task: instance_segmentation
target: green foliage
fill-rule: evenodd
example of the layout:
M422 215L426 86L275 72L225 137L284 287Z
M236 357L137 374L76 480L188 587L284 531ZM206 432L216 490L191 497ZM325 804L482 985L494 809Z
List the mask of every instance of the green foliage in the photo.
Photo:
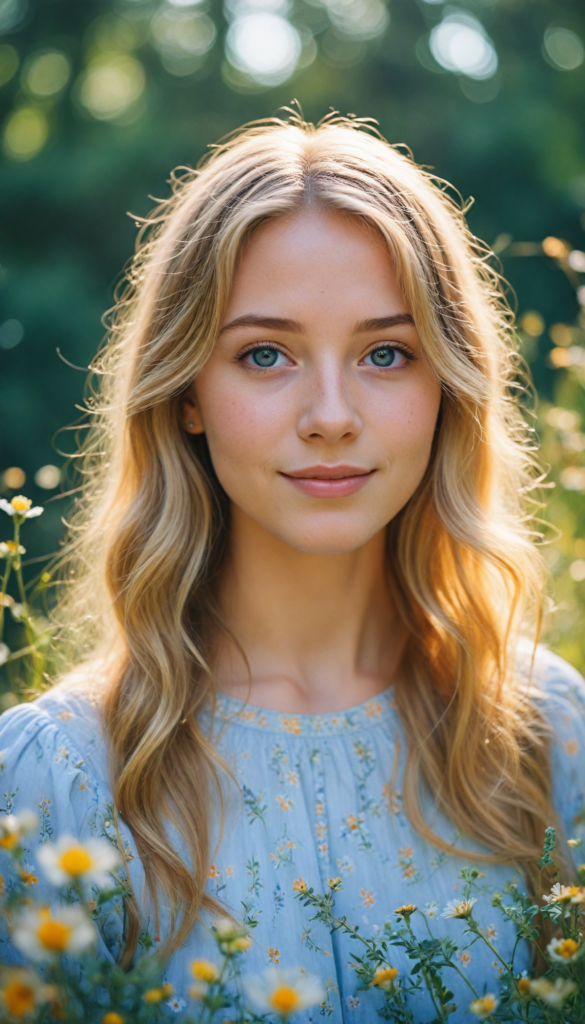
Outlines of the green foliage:
M245 954L251 944L249 919L240 924L227 916L211 923L217 958L192 961L189 1008L165 981L163 967L149 935L143 934L135 965L125 973L109 958L96 952L97 933L104 930L113 899L126 899L130 891L116 839L107 834L85 846L72 838L42 845L38 858L58 897L41 908L30 898L35 879L28 868L26 835L38 825L35 814L11 815L6 807L0 814L0 848L10 860L0 895L1 918L28 966L16 968L0 965L0 1012L3 1020L27 1019L39 1024L86 1021L90 1024L152 1024L170 1019L169 1011L186 1010L185 1024L215 1024L229 1012L234 1024L265 1024L276 1017L283 1022L300 1010L319 1003L324 1017L331 1011L327 993L318 980L302 971L270 968L261 979L246 974ZM388 922L373 939L362 934L358 926L335 914L336 893L342 888L341 878L330 879L323 895L299 880L294 883L295 895L307 909L310 921L319 921L332 932L344 932L356 946L352 955L359 989L367 1000L369 992L383 993L380 1017L396 1024L445 1024L456 1009L449 981L455 974L467 985L471 1018L505 1024L581 1024L585 1017L585 889L555 883L539 908L511 881L491 902L515 924L516 941L509 961L504 960L493 943L490 929L482 929L475 916L475 905L485 897L479 870L467 867L461 870L462 898L451 902L441 915L460 922L460 939L434 933L431 915L412 904L395 909L396 925ZM500 967L496 991L480 993L457 961L478 942L485 944ZM533 978L516 967L516 956L523 939L544 964L544 970ZM557 840L553 828L547 830L541 865L551 867ZM394 967L393 950L400 949L411 964L408 975ZM548 918L557 934L544 946L542 924ZM426 993L432 1010L428 1020L420 1020L420 1005ZM422 939L412 926L415 917L423 921ZM310 941L311 928L304 931L309 948L318 949Z
M343 931L361 948L353 956L363 992L376 988L384 994L385 1002L379 1016L396 1024L423 1024L420 1016L414 1016L412 1005L426 990L433 1008L433 1015L424 1024L446 1024L455 1007L448 980L455 972L465 983L469 992L469 1018L494 1022L534 1022L540 1024L581 1024L585 1017L585 945L583 940L585 889L555 884L539 909L512 881L505 888L506 896L497 893L491 900L515 925L517 937L510 961L504 960L490 939L489 929L482 929L474 914L474 908L483 895L479 880L482 876L477 869L462 868L462 899L450 903L442 915L461 922L461 939L457 941L448 936L435 935L427 912L412 904L396 909L397 925L386 923L380 935L370 938L363 935L358 927L335 915L335 893L341 886L329 884L330 892L319 894L309 887L301 888L296 897L313 913L312 919L324 923L332 932ZM501 966L496 991L480 994L456 960L477 942L484 943ZM525 940L531 949L546 965L539 977L530 977L515 966L520 940ZM555 865L552 854L556 846L555 830L548 828L540 868ZM413 965L408 976L402 976L393 964L393 948L402 948ZM543 948L542 923L546 918L554 923L559 934ZM414 918L423 919L426 938L418 938L411 924Z

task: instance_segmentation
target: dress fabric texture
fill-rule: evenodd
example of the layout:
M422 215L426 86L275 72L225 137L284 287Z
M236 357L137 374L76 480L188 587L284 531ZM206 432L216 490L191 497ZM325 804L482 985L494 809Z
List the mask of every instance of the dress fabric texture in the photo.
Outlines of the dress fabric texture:
M251 922L253 943L242 962L244 974L261 974L270 964L302 968L320 977L327 993L325 1004L299 1013L293 1020L375 1023L384 996L377 988L360 991L351 958L360 945L338 931L332 936L295 897L300 880L323 893L331 876L342 878L342 888L336 895L336 913L368 935L378 934L386 921L396 923L395 908L408 902L426 908L433 931L461 940L465 923L441 915L450 901L462 898L461 868L473 863L429 845L416 834L404 813L402 798L406 743L390 689L360 706L336 714L296 715L251 707L231 698L219 696L216 716L203 718L238 783L225 779L226 804L223 837L210 867L208 889L238 917ZM0 717L1 814L33 809L39 816L38 834L27 837L29 865L39 880L33 895L40 903L54 896L37 863L38 845L70 834L82 840L98 836L115 837L105 744L98 704L73 689L57 687L32 703L15 707ZM541 703L553 733L552 758L555 806L567 838L585 836L585 683L577 672L555 655L541 650L533 677L542 689ZM514 927L489 900L515 874L511 866L481 865L483 896L475 906L476 916L505 960L515 941ZM190 962L197 957L217 956L204 919L168 963L166 978L173 986L180 1006L176 1020L189 1010ZM498 965L489 949L480 941L456 963L480 993L496 990ZM107 906L101 926L102 951L112 957L118 956L123 910L115 901ZM480 846L457 834L448 820L437 814L428 795L422 799L426 817L442 837L462 850L479 850ZM449 1019L454 1024L469 1021L470 990L455 972L444 972L458 1008ZM412 1006L417 1023L434 1017L427 996L421 993ZM143 876L140 860L135 854L128 865L135 892L140 898ZM6 931L0 935L0 962L19 962ZM390 955L402 978L408 975L412 965L398 947ZM122 823L123 840L132 857L134 842ZM519 967L529 968L526 951L520 949Z

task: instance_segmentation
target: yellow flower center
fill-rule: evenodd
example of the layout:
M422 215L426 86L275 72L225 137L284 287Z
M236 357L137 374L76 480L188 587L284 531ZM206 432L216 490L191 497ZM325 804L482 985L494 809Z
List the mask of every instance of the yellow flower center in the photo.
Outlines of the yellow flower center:
M33 1009L35 1005L35 995L33 989L21 981L15 980L7 984L3 991L4 1001L10 1013L14 1016L18 1018L22 1017Z
M191 965L191 970L195 979L206 983L212 983L217 977L218 973L216 965L207 960L202 959L200 960L195 960Z
M385 968L383 967L377 967L373 981L373 985L381 986L388 983L391 983L395 980L399 973L398 969L390 967Z
M37 928L37 938L41 945L48 951L60 954L66 952L72 929L59 921L48 918Z
M32 500L20 495L12 498L11 503L12 506L15 511L21 513L29 510L32 504Z
M240 951L244 952L248 950L252 942L251 938L248 936L244 936L234 940L230 945L231 950Z
M276 1012L285 1015L291 1014L299 1008L300 1002L299 995L295 989L287 985L283 985L274 990L270 998L270 1005Z
M124 1024L124 1018L119 1014L113 1011L110 1011L105 1014L102 1019L102 1024Z
M579 947L578 943L574 939L568 938L561 941L558 945L556 950L560 956L569 959L575 954Z
M476 1006L478 1010L482 1013L488 1013L494 1010L496 1006L496 1002L495 997L491 995L487 995L477 1000Z
M522 992L527 992L530 987L530 982L529 978L521 978L518 982L518 989Z
M72 876L77 877L85 873L93 867L93 860L86 850L81 846L75 846L67 850L61 857L59 861L59 865L63 871Z
M18 840L17 832L6 832L4 835L0 836L0 847L8 850L13 848L16 844Z

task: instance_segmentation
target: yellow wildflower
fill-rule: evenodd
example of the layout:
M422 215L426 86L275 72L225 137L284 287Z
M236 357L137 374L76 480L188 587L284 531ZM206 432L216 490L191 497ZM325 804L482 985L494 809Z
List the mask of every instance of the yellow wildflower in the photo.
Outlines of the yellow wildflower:
M306 883L302 877L293 881L293 886L292 884L293 891L303 892L308 888Z
M164 993L162 987L158 987L147 990L143 995L143 999L146 1003L151 1004L157 1004L161 1002L164 997Z
M401 916L407 919L417 910L417 906L413 904L407 904L401 906L394 911L397 916Z
M339 877L329 878L328 883L327 883L330 890L335 891L339 890L342 885L342 879L338 876Z
M124 1024L124 1019L121 1015L114 1011L108 1011L102 1018L101 1024Z
M398 968L378 966L371 984L387 991L392 988L399 973Z
M218 976L218 968L213 962L203 959L192 961L191 966L191 972L196 980L202 982L209 984L215 981Z

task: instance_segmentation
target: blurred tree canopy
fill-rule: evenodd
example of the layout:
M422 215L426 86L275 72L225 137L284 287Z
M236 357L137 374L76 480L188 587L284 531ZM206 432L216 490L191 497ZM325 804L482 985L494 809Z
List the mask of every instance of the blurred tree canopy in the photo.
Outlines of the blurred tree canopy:
M195 164L210 144L245 121L268 116L297 97L307 119L319 119L332 108L374 118L389 141L407 143L416 159L453 183L465 199L475 198L468 215L472 230L494 247L516 295L523 345L540 395L545 453L557 482L548 514L562 530L546 554L558 578L556 647L584 667L585 642L578 632L585 585L585 435L580 432L583 398L581 351L584 356L585 249L585 8L581 0L291 0L63 0L0 0L0 115L3 153L0 173L0 493L9 497L22 490L41 504L59 494L63 451L71 451L71 435L56 433L77 418L87 367L102 337L101 316L112 303L113 287L133 249L136 228L128 212L141 216L168 191L167 177L175 165ZM63 501L51 500L27 541L29 557L54 551L62 534Z

